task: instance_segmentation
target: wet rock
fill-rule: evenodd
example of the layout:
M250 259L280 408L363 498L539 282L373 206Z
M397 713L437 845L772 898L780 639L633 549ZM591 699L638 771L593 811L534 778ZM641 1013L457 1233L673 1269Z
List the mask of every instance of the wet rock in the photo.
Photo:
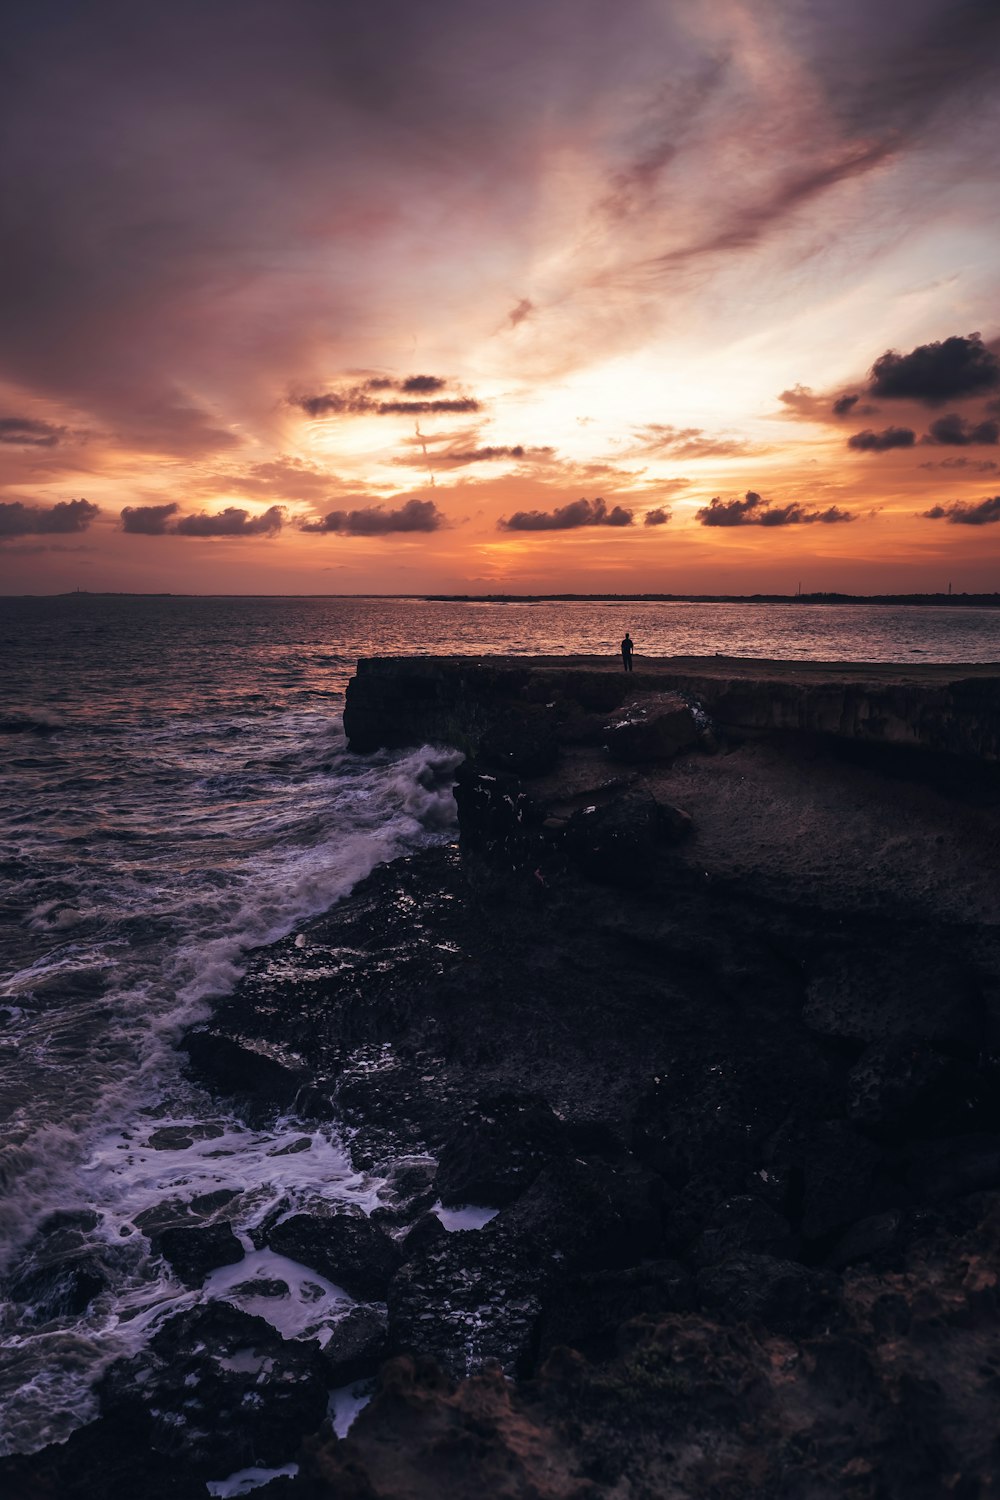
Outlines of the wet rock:
M608 753L613 760L629 763L670 759L681 750L695 745L699 738L698 729L687 703L674 693L648 695L625 705L604 727Z
M401 1256L397 1245L363 1214L340 1213L325 1215L301 1213L282 1220L270 1229L267 1240L270 1248L312 1269L361 1300L379 1300L384 1297L389 1282L400 1264Z
M806 1025L822 1035L866 1044L901 1038L943 1043L978 1044L984 1022L971 977L949 952L914 941L912 934L885 933L860 947L831 949L815 965L808 982L803 1018Z
M237 1263L245 1258L245 1251L229 1223L224 1222L201 1227L176 1226L165 1229L160 1236L160 1251L180 1279L190 1287L200 1286L209 1272L222 1266Z
M323 1347L323 1358L327 1365L329 1382L335 1388L373 1375L386 1355L388 1344L388 1321L386 1313L380 1308L369 1306L355 1306L334 1326L329 1339Z
M65 1443L54 1443L36 1453L0 1458L0 1493L10 1500L125 1500L125 1496L143 1500L206 1500L205 1479L193 1474L183 1458L150 1450L151 1416L137 1409L124 1418L100 1418L73 1432Z
M181 1042L196 1076L222 1095L244 1100L253 1105L288 1107L293 1104L300 1089L309 1080L301 1065L282 1054L279 1048L259 1040L252 1042L206 1030L190 1031Z
M205 1478L218 1478L248 1466L274 1467L291 1460L303 1434L317 1430L326 1412L328 1375L315 1343L284 1340L268 1323L221 1302L211 1302L166 1321L138 1357L114 1362L96 1386L103 1416L147 1429L151 1452L181 1461Z
M565 1269L585 1271L629 1266L646 1257L657 1257L663 1253L665 1232L672 1200L664 1181L640 1165L627 1160L614 1164L569 1159L542 1171L528 1190L484 1229L517 1241L544 1255L554 1255Z
M749 1254L762 1253L780 1258L788 1256L794 1247L794 1238L788 1221L770 1205L750 1195L740 1195L723 1201L710 1213L705 1228L694 1246L694 1259L700 1266L708 1266Z
M28 1322L43 1323L56 1319L82 1316L95 1298L110 1284L109 1272L100 1253L92 1249L82 1249L76 1253L68 1252L47 1256L29 1252L22 1264L7 1280L5 1290L11 1300L24 1304L24 1316Z
M483 1098L445 1142L439 1154L435 1188L444 1205L475 1203L502 1207L520 1194L532 1182L547 1162L565 1155L567 1148L561 1124L545 1100L536 1095L510 1093Z
M423 1251L425 1247L439 1240L448 1233L440 1218L434 1212L428 1211L421 1215L403 1239L402 1246L404 1257L409 1258Z
M834 1308L836 1279L827 1273L811 1271L801 1264L767 1255L748 1255L703 1269L697 1277L698 1294L704 1307L731 1321L753 1321L777 1332L789 1334L806 1330L830 1316Z

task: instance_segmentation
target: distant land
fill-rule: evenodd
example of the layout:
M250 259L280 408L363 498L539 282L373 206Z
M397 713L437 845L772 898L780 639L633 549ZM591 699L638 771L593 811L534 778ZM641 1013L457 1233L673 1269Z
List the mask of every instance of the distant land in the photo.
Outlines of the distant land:
M862 604L1000 607L1000 592L986 593L921 593L860 595L831 592L789 594L758 594L742 595L720 594L633 593L621 594L483 594L421 595L426 602L540 603L545 602L584 602L639 603L670 602L768 604Z

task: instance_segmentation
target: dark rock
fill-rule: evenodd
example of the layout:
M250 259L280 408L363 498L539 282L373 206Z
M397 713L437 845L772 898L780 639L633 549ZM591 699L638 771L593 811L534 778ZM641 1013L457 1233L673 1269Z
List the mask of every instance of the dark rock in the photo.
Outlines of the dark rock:
M401 1258L399 1249L387 1235L362 1214L339 1213L327 1216L301 1213L282 1220L270 1229L268 1243L271 1249L312 1269L361 1300L378 1300L384 1297L389 1282L398 1268Z
M650 694L625 705L604 728L608 752L613 760L629 763L670 759L681 750L696 745L700 736L689 707L677 694Z
M418 1253L422 1252L425 1247L440 1239L448 1233L439 1217L429 1210L419 1217L402 1241L402 1248L405 1258L409 1258Z
M211 1302L167 1321L154 1335L147 1349L133 1359L116 1361L106 1372L96 1387L104 1416L145 1427L151 1452L180 1461L205 1478L221 1478L243 1466L279 1466L293 1457L302 1435L317 1430L327 1409L327 1373L315 1342L285 1341L268 1323L221 1302Z
M543 704L515 703L506 704L504 713L496 717L481 737L478 754L485 765L527 776L542 775L556 764L559 752L555 716Z
M884 1263L891 1260L905 1242L904 1229L904 1214L902 1210L891 1210L863 1219L850 1226L838 1240L826 1258L826 1263L835 1269L866 1262Z
M845 1121L829 1120L784 1129L771 1142L766 1159L771 1170L801 1195L800 1220L802 1234L808 1239L821 1239L859 1219L892 1206L895 1192L889 1164L880 1149Z
M584 1271L629 1266L644 1258L662 1256L671 1196L662 1179L631 1160L613 1165L569 1159L546 1168L523 1195L480 1232L516 1238L544 1254L553 1254L566 1269Z
M590 805L574 813L567 824L564 836L566 849L589 877L609 884L636 887L647 884L651 876L651 867L666 832L661 806L650 793L631 789L608 803Z
M308 1077L298 1061L289 1059L278 1047L224 1035L206 1029L190 1031L180 1043L188 1056L194 1073L219 1093L267 1106L291 1106Z
M569 1346L592 1359L610 1358L616 1350L622 1325L637 1317L658 1322L670 1314L689 1312L694 1306L694 1281L686 1268L674 1260L650 1261L624 1270L607 1270L580 1275L561 1282L546 1300L538 1330L538 1359L542 1361L559 1345Z
M181 1280L191 1287L200 1286L209 1272L225 1265L237 1263L245 1258L245 1251L228 1221L201 1227L176 1226L165 1229L160 1236L160 1252Z
M858 948L832 948L816 965L808 982L803 1018L806 1025L823 1035L867 1044L901 1038L934 1042L978 1044L984 1022L973 984L963 966L953 955L908 936L884 934Z
M696 1264L708 1266L750 1254L761 1253L780 1258L788 1256L794 1247L794 1239L789 1222L770 1205L750 1195L742 1195L722 1201L710 1214L706 1226L693 1248Z
M498 1207L509 1203L530 1184L548 1161L565 1155L567 1148L560 1123L545 1100L536 1095L512 1093L483 1098L445 1142L440 1152L435 1187L442 1204L476 1203Z
M893 1038L868 1046L848 1077L847 1118L867 1127L884 1131L927 1130L956 1124L955 1114L968 1113L969 1085L968 1071L955 1060L912 1038Z
M29 1253L22 1263L6 1281L5 1292L10 1299L25 1305L24 1316L30 1323L44 1323L56 1319L82 1316L93 1300L110 1284L109 1272L99 1251L87 1249L74 1254L62 1254L50 1259Z
M834 1307L836 1279L827 1273L811 1271L799 1263L764 1255L750 1255L703 1269L698 1276L698 1292L703 1306L729 1320L759 1322L773 1331L790 1334L807 1330L831 1315Z
M339 1387L373 1375L386 1355L388 1343L388 1322L386 1313L379 1308L359 1305L354 1307L334 1326L329 1339L323 1347L323 1358L328 1367L328 1377L332 1387Z
M940 1140L919 1143L913 1147L908 1168L908 1182L919 1200L933 1203L1000 1186L1000 1136L977 1133Z
M53 1443L37 1453L0 1458L0 1492L9 1500L127 1500L206 1500L205 1479L193 1473L182 1457L152 1451L150 1437L153 1420L148 1413L136 1409L123 1418L102 1417L73 1432L65 1443Z

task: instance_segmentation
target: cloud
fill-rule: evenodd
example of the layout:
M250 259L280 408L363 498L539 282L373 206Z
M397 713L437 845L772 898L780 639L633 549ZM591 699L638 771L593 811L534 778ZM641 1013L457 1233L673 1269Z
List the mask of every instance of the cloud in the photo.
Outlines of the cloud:
M197 537L271 537L280 532L283 522L283 507L275 505L256 518L243 508L230 506L215 514L199 513L183 517L170 528L172 534Z
M510 328L515 328L530 317L536 310L531 300L525 297L520 299L508 315L508 321Z
M289 404L300 409L313 420L328 416L396 415L417 416L435 414L480 412L482 404L474 398L465 396L438 397L434 394L445 389L448 382L440 377L425 375L416 375L397 380L387 377L372 377L362 383L320 394L290 398ZM383 399L381 394L390 391L399 393L396 399ZM413 397L433 397L433 399L410 399Z
M644 525L649 527L658 526L668 523L671 519L672 513L669 507L659 507L647 512L644 518Z
M1000 360L994 352L985 346L979 332L964 336L953 336L941 341L918 346L905 356L890 349L877 359L871 369L869 390L874 397L917 400L932 406L954 399L990 391L1000 386Z
M856 404L861 399L859 395L855 393L847 393L836 398L833 402L831 410L834 415L839 417L850 413Z
M303 523L300 529L307 532L363 536L377 536L398 533L429 533L441 529L446 523L446 518L432 501L412 497L396 510L386 510L382 505L365 507L349 511L340 510L331 512L320 521Z
M137 535L163 535L169 530L168 521L178 512L179 506L175 501L159 505L149 506L125 506L120 513L122 532Z
M598 497L591 501L584 498L548 512L535 510L514 512L509 518L501 518L497 524L499 529L518 531L539 531L562 530L596 526L623 527L633 525L633 512L618 505L609 510L604 500Z
M881 452L893 449L913 447L917 438L913 429L891 426L879 432L867 429L850 436L847 441L847 446L855 451L872 452Z
M555 456L556 448L546 446L532 448L518 444L514 445L488 445L470 448L453 447L444 451L431 452L430 457L433 464L459 467L485 462L512 459L522 462L547 462ZM413 460L407 459L400 461L409 464Z
M966 457L953 457L948 459L939 461L928 461L921 463L919 467L926 470L959 470L964 469L979 473L996 472L1000 467L997 462L990 460L973 460Z
M48 448L56 446L65 434L66 429L41 420L16 417L0 417L0 443L4 444Z
M75 499L67 502L59 502L49 508L16 502L0 503L0 538L33 534L67 534L85 531L99 513L99 506L84 499Z
M632 452L651 455L668 453L674 458L693 458L743 456L755 450L748 440L706 436L704 429L693 427L681 429L668 424L649 423L635 430L636 445Z
M833 505L824 510L808 510L796 501L777 506L766 500L758 492L748 491L743 499L735 498L724 502L720 497L713 498L708 506L699 509L696 515L700 525L714 527L729 527L755 525L768 527L816 523L827 524L850 522L856 519L853 514Z
M956 501L946 506L938 504L926 511L921 513L922 517L935 520L946 519L950 524L982 525L1000 522L1000 494L977 503Z
M948 446L996 445L1000 439L1000 424L995 420L989 419L974 425L958 413L953 411L933 421L922 442Z

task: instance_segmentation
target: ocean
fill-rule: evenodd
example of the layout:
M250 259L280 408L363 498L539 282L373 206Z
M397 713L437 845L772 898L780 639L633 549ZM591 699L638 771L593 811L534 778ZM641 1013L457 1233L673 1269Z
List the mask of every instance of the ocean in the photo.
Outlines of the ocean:
M344 690L359 657L382 654L605 654L612 658L627 627L642 655L714 655L885 662L1000 662L1000 610L953 607L573 603L503 604L374 599L73 596L0 600L0 891L0 1267L8 1297L0 1309L0 1451L34 1451L95 1415L90 1383L112 1358L135 1351L164 1316L209 1295L225 1295L277 1322L287 1336L322 1334L351 1303L342 1290L263 1250L213 1275L202 1292L186 1291L151 1254L143 1225L163 1202L222 1192L241 1193L237 1229L245 1235L277 1205L333 1199L372 1209L382 1183L354 1171L335 1124L307 1131L310 1149L284 1153L305 1131L293 1118L253 1130L198 1091L185 1077L175 1043L238 980L246 955L335 903L380 862L455 837L452 773L459 757L441 746L357 758L347 754L341 721ZM34 1274L38 1228L57 1224L95 1254L100 1288L82 1314L66 1310ZM268 1270L289 1282L290 1294L277 1306L237 1288Z

